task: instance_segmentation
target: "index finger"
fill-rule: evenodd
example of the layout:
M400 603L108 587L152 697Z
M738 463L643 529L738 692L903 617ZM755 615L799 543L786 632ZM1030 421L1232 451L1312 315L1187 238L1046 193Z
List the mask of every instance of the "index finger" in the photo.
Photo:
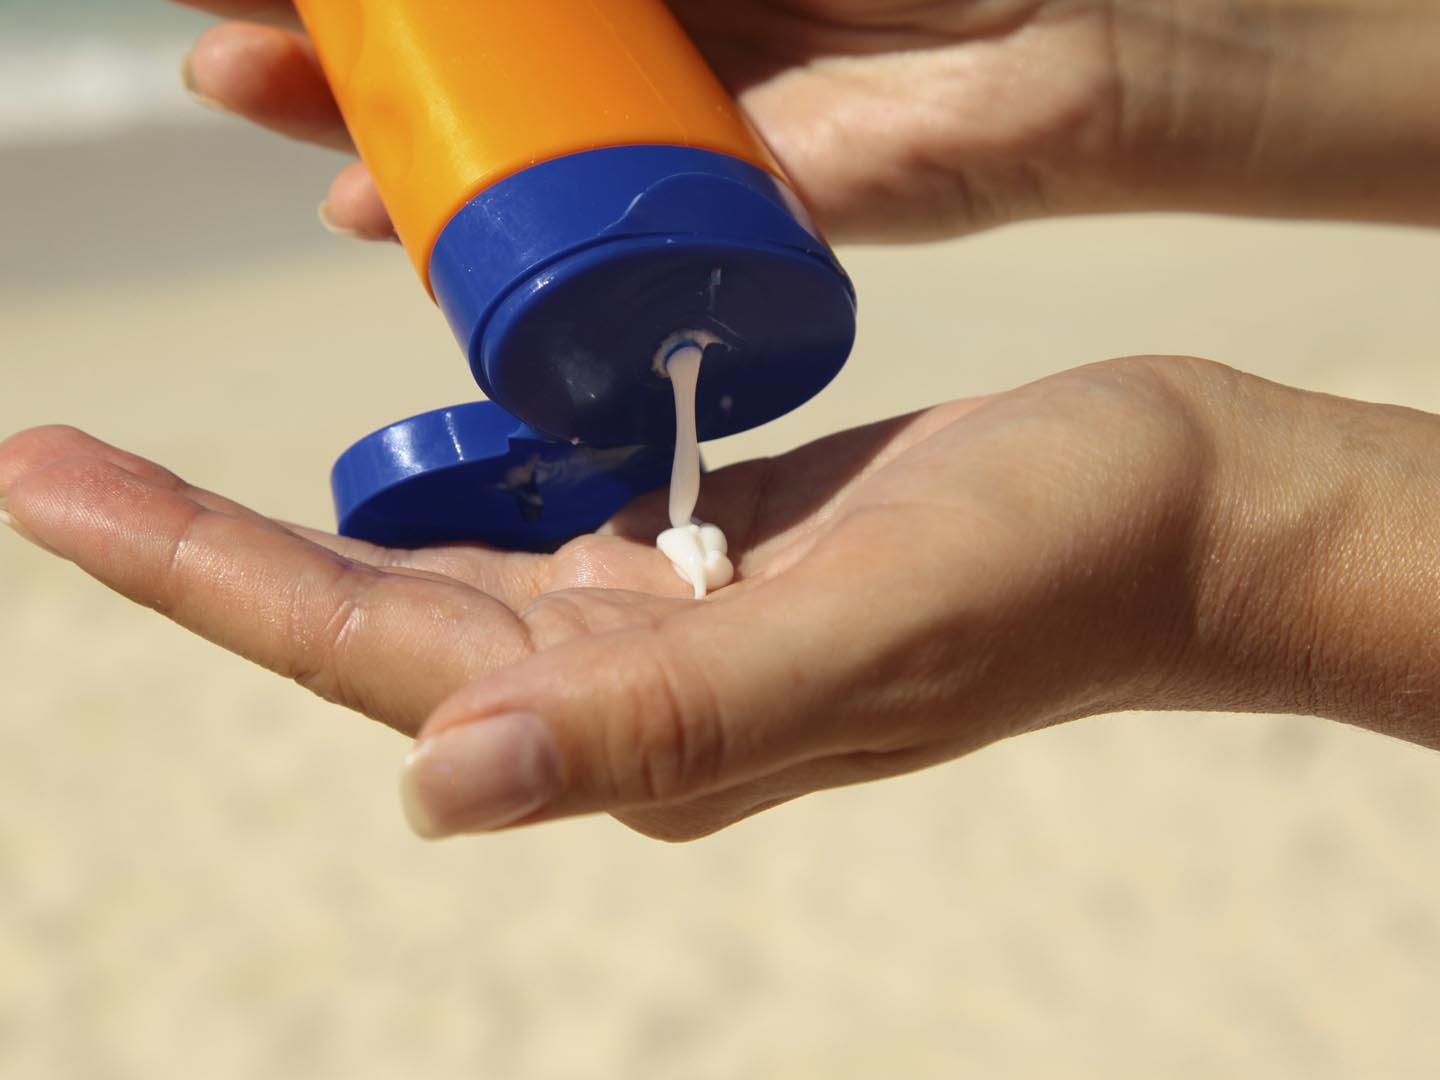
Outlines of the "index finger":
M132 600L152 608L219 645L298 682L327 699L359 711L404 732L413 733L431 708L468 681L531 653L529 638L515 611L487 593L433 577L389 572L345 557L262 520L204 505L173 486L153 482L95 454L58 460L13 479L5 491L8 512L23 533Z

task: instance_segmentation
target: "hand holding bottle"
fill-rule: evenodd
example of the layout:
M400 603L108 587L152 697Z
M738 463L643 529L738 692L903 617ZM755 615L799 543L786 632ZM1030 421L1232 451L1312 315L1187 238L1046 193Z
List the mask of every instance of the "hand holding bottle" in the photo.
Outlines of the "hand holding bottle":
M721 77L737 96L833 239L928 239L1048 214L1168 209L1440 223L1440 112L1440 8L1426 0L1376 4L1360 0L1291 0L1257 6L1209 0L1182 5L1136 0L976 2L972 0L794 0L772 3L677 0L671 5ZM287 0L185 0L232 19L203 36L185 68L191 89L212 104L294 137L346 150L349 139L314 55ZM339 173L323 210L333 228L362 237L388 238L391 226L364 169L357 163Z

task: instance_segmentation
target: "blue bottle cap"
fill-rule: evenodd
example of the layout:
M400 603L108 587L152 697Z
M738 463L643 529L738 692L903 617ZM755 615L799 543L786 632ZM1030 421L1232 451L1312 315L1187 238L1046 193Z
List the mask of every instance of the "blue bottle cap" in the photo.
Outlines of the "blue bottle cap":
M522 423L491 402L479 402L433 411L388 426L355 443L337 460L330 479L341 534L390 547L412 548L444 543L476 542L503 549L546 551L600 526L635 496L664 486L670 481L671 449L640 446L596 449L553 440Z
M791 191L770 173L730 155L675 146L630 146L586 151L533 166L485 190L457 213L438 238L430 266L432 287L487 396L538 430L595 446L673 445L674 415L670 384L655 367L656 350L677 332L692 331L713 343L706 350L697 395L697 425L702 441L742 431L785 414L821 390L840 371L853 345L856 327L854 288Z

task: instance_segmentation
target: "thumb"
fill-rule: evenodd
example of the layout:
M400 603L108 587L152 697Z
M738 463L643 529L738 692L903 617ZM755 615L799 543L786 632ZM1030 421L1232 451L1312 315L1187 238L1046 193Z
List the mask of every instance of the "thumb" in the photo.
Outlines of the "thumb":
M613 811L693 799L799 763L852 748L845 724L833 722L840 652L822 628L844 627L849 620L820 609L835 604L771 582L660 616L644 629L630 629L569 641L466 688L441 705L426 725L403 773L402 789L407 815L418 834L431 838L599 811Z

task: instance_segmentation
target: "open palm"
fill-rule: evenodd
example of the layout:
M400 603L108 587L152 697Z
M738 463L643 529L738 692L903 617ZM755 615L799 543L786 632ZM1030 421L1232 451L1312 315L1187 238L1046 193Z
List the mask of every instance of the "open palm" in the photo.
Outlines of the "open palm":
M412 552L383 549L272 521L70 428L39 428L0 444L0 494L21 531L127 596L333 700L429 741L521 712L544 725L548 795L543 804L494 806L444 828L486 827L603 809L654 835L694 836L809 790L905 771L954 756L1017 731L1122 703L1173 614L1143 577L1167 580L1198 540L1190 511L1201 453L1166 375L1135 362L1084 369L991 399L958 403L831 437L779 458L734 466L709 476L700 512L733 536L739 583L698 603L651 543L665 516L659 495L631 506L604 531L545 557L459 545Z

